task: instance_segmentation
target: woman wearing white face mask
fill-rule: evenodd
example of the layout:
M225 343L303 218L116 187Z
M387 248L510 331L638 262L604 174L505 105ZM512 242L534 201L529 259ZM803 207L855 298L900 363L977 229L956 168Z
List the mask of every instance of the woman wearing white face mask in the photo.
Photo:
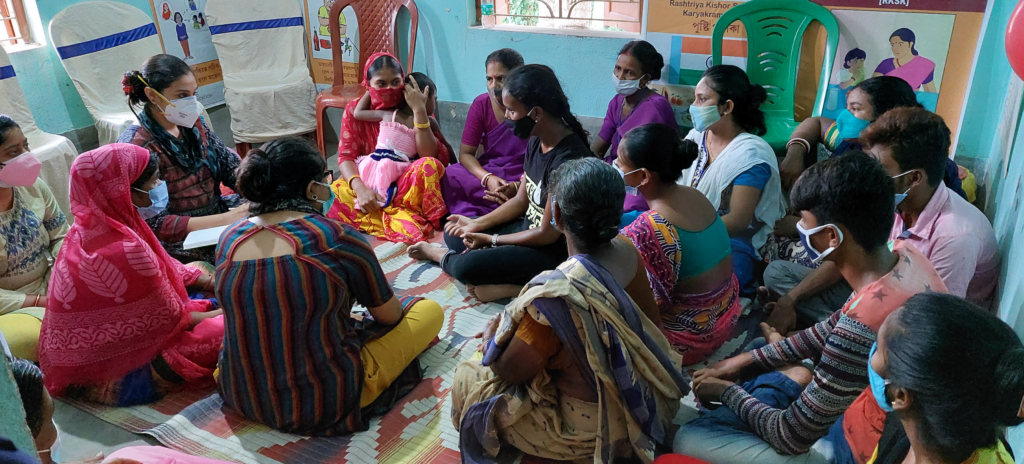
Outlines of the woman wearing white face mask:
M675 115L667 98L646 87L651 82L661 78L661 71L664 66L663 58L650 43L640 40L628 42L619 52L612 76L612 81L617 94L610 102L601 130L590 147L592 151L610 164L617 157L619 143L625 134L633 128L650 123L659 123L667 125L674 129L678 128ZM632 211L646 211L648 206L645 200L637 194L627 194L624 206L624 212L629 221L639 213L627 214Z
M197 261L213 262L214 247L184 250L181 245L189 232L232 224L245 217L247 210L236 194L221 196L220 185L235 189L235 171L240 161L239 156L227 148L200 117L203 108L196 98L197 83L192 71L185 62L171 55L155 55L142 64L141 70L128 72L122 83L129 105L139 118L139 124L132 126L121 135L117 142L140 145L160 158L160 177L166 184L168 203L162 212L152 209L140 211L163 245L172 256L184 262Z
M13 354L22 359L37 360L37 347L41 322L47 302L47 290L52 264L60 249L68 229L66 220L49 188L38 176L41 164L29 150L27 139L15 121L5 115L0 115L0 330L9 343Z
M766 91L760 86L751 83L743 70L733 65L719 65L707 69L695 90L695 101L689 108L694 127L685 139L695 141L699 148L699 155L694 165L684 172L679 182L702 191L718 211L731 237L734 270L746 295L753 294L751 284L756 280L755 265L761 258L758 250L764 245L777 220L785 214L785 208L776 156L768 143L760 137L766 132L765 117L759 106L767 99Z

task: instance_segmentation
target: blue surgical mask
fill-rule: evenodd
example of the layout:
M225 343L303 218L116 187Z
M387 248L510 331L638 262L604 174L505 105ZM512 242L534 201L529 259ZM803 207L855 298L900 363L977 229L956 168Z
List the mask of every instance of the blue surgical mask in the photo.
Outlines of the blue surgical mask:
M867 367L869 383L874 397L880 408L888 413L894 411L893 407L889 402L886 396L886 388L891 382L881 377L873 368L871 364L871 358L873 358L877 348L877 342L871 346Z
M336 199L336 195L330 185L318 182L314 182L317 184L327 186L330 192L330 195L327 200L315 200L317 201L321 201L322 213L325 216L327 216L329 211Z
M812 260L815 265L819 265L826 257L842 244L844 238L840 229L836 226L832 224L827 224L810 229L804 229L798 221L796 226L802 242L808 255ZM810 239L811 236L823 230L828 227L832 227L836 230L839 236L839 244L834 247L831 247L822 252L817 251L812 245Z
M839 115L837 119L837 126L839 133L840 140L852 139L856 139L860 137L861 132L871 124L871 122L858 118L848 111L845 108Z
M637 187L630 186L625 184L625 190L626 194L630 195L637 196L641 195ZM612 167L618 172L625 183L625 176L639 171L642 169L636 169L627 173L622 171L617 165L613 164L612 163Z
M137 207L137 211L145 221L160 214L166 209L169 201L169 196L166 183L161 181L157 186L147 192L150 198L151 205L146 207ZM137 192L142 190L135 189Z
M702 106L698 106L691 104L689 110L694 129L700 132L705 132L708 128L721 119L721 115L718 111L717 105Z
M897 207L907 198L909 191L913 186L907 188L907 190L903 193L899 193L895 194L895 206ZM914 171L911 170L892 177L894 180Z

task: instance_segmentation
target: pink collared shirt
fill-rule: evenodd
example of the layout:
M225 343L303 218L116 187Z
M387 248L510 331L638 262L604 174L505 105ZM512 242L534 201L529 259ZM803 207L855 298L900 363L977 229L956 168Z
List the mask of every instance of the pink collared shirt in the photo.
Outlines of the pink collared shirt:
M927 257L946 285L950 294L960 296L991 311L999 274L1000 259L994 231L987 217L977 208L949 190L945 185L940 183L938 188L913 227L906 230L901 214L897 214L890 235L890 241L902 239L912 244Z

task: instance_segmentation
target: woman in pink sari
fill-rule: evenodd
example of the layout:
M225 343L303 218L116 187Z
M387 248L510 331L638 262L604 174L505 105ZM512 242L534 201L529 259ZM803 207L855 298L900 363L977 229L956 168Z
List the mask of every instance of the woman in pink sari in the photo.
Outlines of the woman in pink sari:
M187 267L169 256L137 210L161 207L167 197L162 183L157 177L158 159L144 148L129 144L111 144L80 155L71 168L71 207L76 219L56 260L50 282L48 303L40 338L40 364L44 372L46 389L55 397L68 397L121 406L151 402L173 389L213 386L213 376L223 339L224 327L220 311L210 311L214 304L208 300L191 300L185 288L212 289L211 276L198 269Z
M909 83L914 90L932 93L937 92L934 80L935 63L927 58L920 56L915 47L916 39L914 32L907 28L900 28L893 32L889 40L894 57L883 61L876 68L872 77L885 76L899 77Z

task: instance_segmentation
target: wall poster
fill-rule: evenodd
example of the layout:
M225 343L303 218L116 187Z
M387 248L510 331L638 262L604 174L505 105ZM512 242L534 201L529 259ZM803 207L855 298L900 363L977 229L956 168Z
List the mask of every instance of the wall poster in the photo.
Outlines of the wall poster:
M184 60L194 71L199 87L197 94L199 100L206 108L224 104L223 74L204 13L207 0L150 0L152 10L164 53L176 56Z
M312 70L312 76L318 92L330 88L334 83L333 50L333 43L329 29L329 10L337 0L303 0L306 17L307 41L309 45L309 53ZM339 18L341 33L339 44L342 50L343 72L343 84L358 84L359 63L358 36L358 23L355 15L351 7L346 7Z
M872 76L889 75L903 78L915 89L919 101L927 108L940 114L955 133L959 126L960 115L987 0L812 0L832 11L840 27L839 43L827 91L823 116L835 118L845 107L847 93L852 86ZM692 87L711 63L711 35L718 18L725 12L745 1L681 0L649 0L647 40L658 48L668 64L665 75L666 94L675 93L683 98L672 100L674 108L679 101L677 114L687 109L692 100ZM729 27L723 39L723 62L746 68L746 33L741 23L736 22ZM798 98L813 101L817 87L804 84L798 91ZM805 71L817 75L820 59L816 67L803 65L810 60L801 60L801 82L816 82L816 78L804 79ZM804 53L821 55L825 43L821 41L812 47L804 46ZM797 120L809 116L809 108L804 115L798 108Z

